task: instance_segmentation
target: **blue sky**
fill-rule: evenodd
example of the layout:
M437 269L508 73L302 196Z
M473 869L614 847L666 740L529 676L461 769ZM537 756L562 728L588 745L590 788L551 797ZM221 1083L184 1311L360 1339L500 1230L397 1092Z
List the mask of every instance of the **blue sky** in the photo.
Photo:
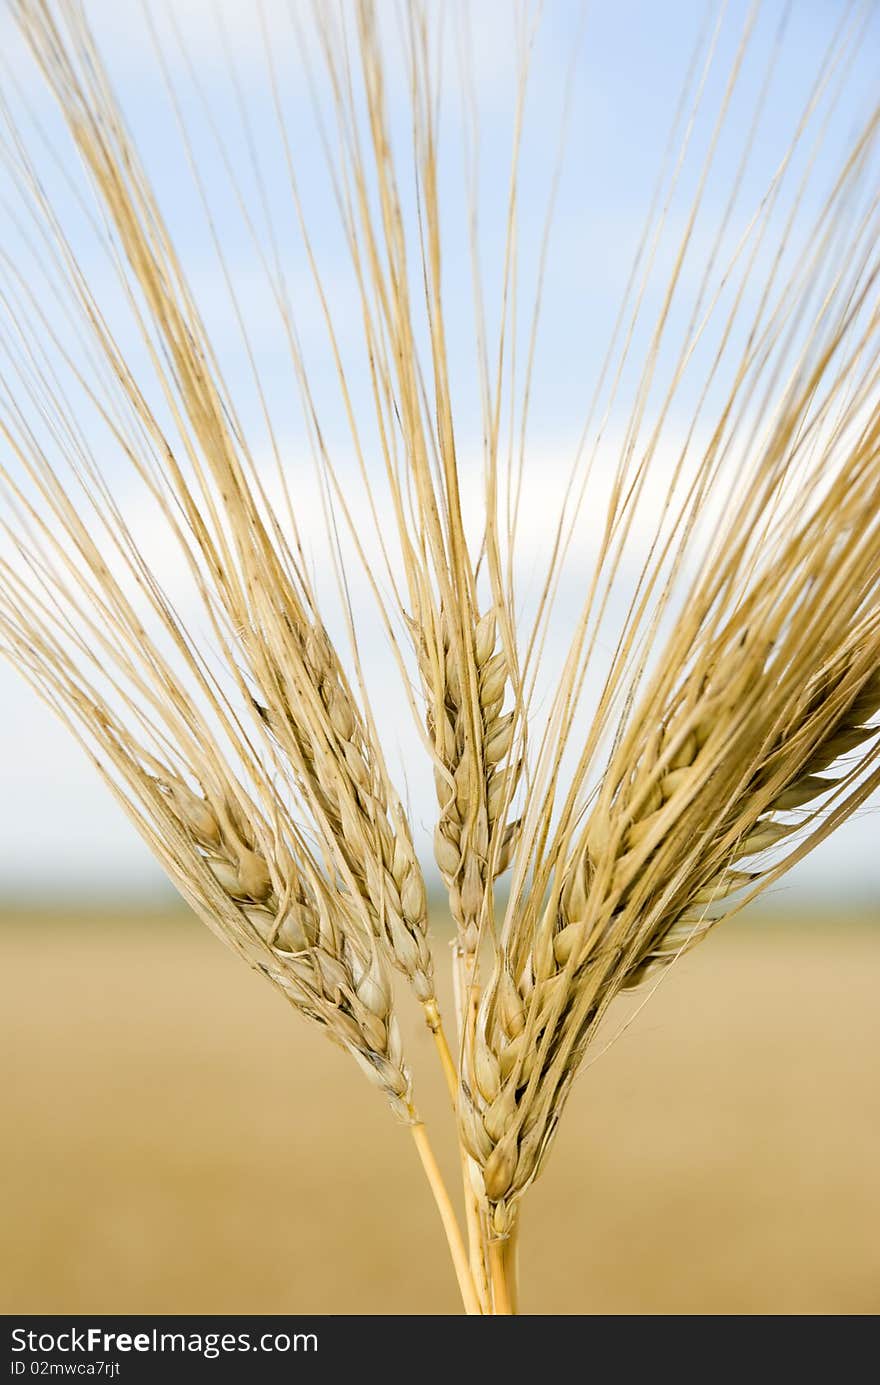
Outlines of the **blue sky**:
M749 11L745 5L601 3L547 0L534 43L522 148L519 242L523 345L569 80L571 103L544 290L527 449L527 489L516 569L526 607L548 543L568 464L576 446L652 195L693 53L718 28L715 54L645 301L647 321L659 303ZM188 57L178 51L166 6L147 1L193 140L195 162L210 202L284 457L288 459L315 580L332 607L334 592L290 365L259 258L226 176L227 156L265 245L261 197L230 81L228 53L233 55L322 423L342 473L354 466L328 345L284 180L256 4L179 0L175 10ZM148 853L64 730L8 667L0 664L0 765L0 892L153 889L161 878ZM474 343L458 38L468 27L480 116L480 265L490 325L497 317L516 72L516 3L450 4L445 27L441 186L444 212L444 282L465 497L478 510L480 423ZM706 185L671 329L682 333L721 219L728 218L718 257L719 268L738 243L785 153L844 7L803 0L790 8L771 2L760 8ZM159 69L143 6L133 0L94 0L86 6L257 456L268 452L268 440L229 297ZM336 217L302 63L294 46L287 3L265 3L303 198L357 405L368 412L369 400L351 270ZM355 591L356 612L366 623L367 675L396 773L427 855L433 808L429 766L419 763L407 711L364 593ZM777 892L796 899L843 894L876 900L880 887L874 810L868 809L798 867ZM787 255L794 259L868 105L880 58L880 25L866 26L826 133ZM560 596L557 627L546 654L549 680L583 589L601 510L601 478L587 502ZM67 173L76 167L43 88L8 27L0 30L3 52L21 90L9 99L19 112L25 103L44 121ZM111 310L120 305L110 266L70 204L60 170L44 159L46 187L66 211L81 261ZM407 168L406 98L395 34L398 6L380 5L388 41L390 106L401 167ZM674 402L663 446L671 458L689 423L711 335ZM182 575L145 510L141 518L142 543L172 591ZM728 202L757 102L763 112L736 201ZM610 413L604 457L612 458L626 418L622 405ZM101 459L124 501L131 481L114 456ZM135 364L144 367L141 349L121 328ZM205 121L202 95L213 115L220 144ZM5 242L26 258L10 224ZM792 166L791 188L806 159L806 148ZM193 88L189 59L196 62L201 95ZM620 400L630 397L634 379L626 377ZM791 203L780 197L778 224Z

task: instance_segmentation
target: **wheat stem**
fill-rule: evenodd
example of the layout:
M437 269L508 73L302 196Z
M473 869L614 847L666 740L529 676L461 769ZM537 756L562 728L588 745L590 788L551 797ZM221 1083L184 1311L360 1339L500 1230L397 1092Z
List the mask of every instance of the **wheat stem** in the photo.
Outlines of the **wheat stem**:
M495 1239L489 1241L488 1251L492 1285L494 1315L514 1315L507 1275L508 1269L505 1242Z
M442 1222L465 1309L468 1315L481 1315L481 1309L469 1268L468 1256L453 1207L423 1123L417 1122L409 1127Z
M470 1157L459 1136L464 1197L471 1269L485 1312L490 1312L491 1308L485 1219L471 1176ZM473 1041L478 996L474 980L475 956L464 949L459 941L455 948L453 966L455 1006L460 1040L464 1051Z
M516 1214L506 1242L502 1243L504 1250L504 1259L506 1279L508 1284L511 1307L513 1314L517 1314L519 1310L519 1215Z
M423 1006L426 1022L432 1034L454 1111L457 1103L458 1075L457 1068L451 1052L436 1001L430 1001Z
M482 1313L490 1310L490 1302L487 1272L482 1247L482 1235L480 1211L476 1196L471 1186L467 1153L459 1140L459 1151L468 1238L468 1257L472 1277ZM436 1002L430 1002L423 1007L428 1025L431 1029L451 1100L453 1113L457 1111L458 1097L458 1069L449 1047Z
M487 1272L482 1247L482 1232L479 1205L470 1181L467 1152L459 1141L459 1149L468 1238L468 1256L472 1276L482 1312L488 1312L490 1304ZM426 1019L433 1036L452 1104L453 1114L457 1110L458 1083L458 1070L450 1049L436 1004L429 1004L424 1007Z

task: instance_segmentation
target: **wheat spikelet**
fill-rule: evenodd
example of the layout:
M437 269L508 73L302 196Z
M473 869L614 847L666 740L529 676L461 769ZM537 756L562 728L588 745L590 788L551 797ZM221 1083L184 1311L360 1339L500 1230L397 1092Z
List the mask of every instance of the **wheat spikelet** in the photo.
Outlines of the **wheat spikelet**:
M645 940L646 951L634 963L624 983L627 988L639 984L656 964L668 963L701 939L725 915L709 914L709 908L759 883L761 874L738 868L741 862L776 847L802 825L792 814L832 792L838 781L821 773L877 736L877 728L870 723L880 707L880 673L868 673L853 692L844 676L836 689L827 677L807 699L801 725L812 719L828 720L825 706L839 706L841 691L846 699L843 710L837 714L797 771L787 770L784 786L766 807L763 789L774 777L776 764L790 759L790 743L782 737L744 791L743 799L752 796L761 809L753 821L741 799L718 824L719 835L726 836L731 823L740 824L740 838L728 857L727 864L687 891L685 909L668 924L661 922L655 937ZM664 804L672 800L678 786L685 787L690 774L698 773L699 732L673 758L673 769L659 779L658 786ZM630 830L630 839L650 830L650 813L641 816Z
M441 616L440 637L432 660L423 628L420 656L422 679L429 705L426 728L439 760L434 776L440 813L434 837L435 857L449 895L451 909L465 953L476 952L487 886L509 867L520 824L506 821L505 815L522 773L522 757L509 761L515 733L515 710L503 711L510 678L506 657L497 638L497 620L490 609L476 623L472 641L473 663L478 692L477 745L473 744L462 686L468 670L458 667L446 620Z
M335 844L356 894L368 911L376 935L386 943L391 957L412 983L419 1000L436 1010L433 963L427 940L427 898L422 872L413 846L409 825L367 732L334 649L323 628L314 624L291 630L283 668L279 664L260 682L261 693L270 695L270 705L254 704L282 747L287 751L301 790Z
M193 837L214 880L266 948L253 951L253 963L271 979L302 1014L325 1029L329 1037L352 1054L365 1074L382 1090L398 1117L415 1122L410 1075L404 1060L399 1029L393 1013L391 983L380 954L358 928L356 918L338 907L316 875L310 883L282 857L271 862L240 840L241 833L220 823L208 800L193 793L181 780L165 779L159 788L168 795L182 828ZM202 914L209 907L190 886Z
M322 1026L334 1041L351 1053L367 1076L383 1091L396 1114L405 1121L415 1122L410 1075L404 1060L399 1028L393 1012L390 979L381 956L357 926L356 918L335 905L317 876L310 883L287 868L278 887L274 884L268 861L257 851L240 843L238 832L221 829L208 801L192 793L182 781L165 781L160 786L169 796L181 825L204 851L204 859L214 879L266 946L269 957L258 951L254 962L282 991L303 1015ZM282 862L275 860L275 875Z

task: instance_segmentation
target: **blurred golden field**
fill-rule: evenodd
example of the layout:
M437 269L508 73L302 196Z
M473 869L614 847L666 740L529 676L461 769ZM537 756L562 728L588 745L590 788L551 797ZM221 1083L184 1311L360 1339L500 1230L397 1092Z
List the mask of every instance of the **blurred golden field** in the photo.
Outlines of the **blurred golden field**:
M189 919L147 915L87 920L30 915L0 922L4 1137L0 1151L5 1246L0 1267L0 1311L7 1313L450 1313L458 1304L443 1240L408 1137L350 1061L300 1021L273 990ZM880 1310L880 926L872 920L787 926L754 918L730 924L675 968L613 1046L589 1067L576 1088L545 1172L528 1197L523 1224L523 1310L537 1314L874 1313ZM417 1094L429 1124L445 1131L445 1109L428 1036L406 1012ZM630 1002L608 1022L606 1042L635 1007ZM445 1166L452 1169L451 1143L437 1134Z

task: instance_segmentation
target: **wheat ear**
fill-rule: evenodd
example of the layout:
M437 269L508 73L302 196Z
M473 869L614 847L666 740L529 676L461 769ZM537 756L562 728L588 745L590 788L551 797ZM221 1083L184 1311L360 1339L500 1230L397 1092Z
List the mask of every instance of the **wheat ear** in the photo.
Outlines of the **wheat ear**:
M832 548L827 511L840 503L832 493L803 524L781 525L784 540L776 558L719 630L716 598L698 587L693 602L707 610L708 632L660 668L641 705L627 717L588 821L560 864L548 896L526 901L522 919L511 915L497 966L481 1001L472 1052L463 1072L460 1118L463 1140L482 1173L482 1194L498 1236L510 1234L520 1197L542 1167L563 1103L591 1037L614 996L701 939L718 920L713 907L742 891L752 897L863 800L879 776L867 773L880 753L880 728L871 722L880 707L880 627L875 610L877 575L874 473L862 464L878 455L869 436L866 454L854 453L843 476L853 526L845 560L822 562L821 545ZM798 849L764 869L742 867L810 827L813 831ZM858 751L840 778L824 778L822 771ZM670 691L668 669L689 661L687 677ZM695 638L679 627L672 642Z

